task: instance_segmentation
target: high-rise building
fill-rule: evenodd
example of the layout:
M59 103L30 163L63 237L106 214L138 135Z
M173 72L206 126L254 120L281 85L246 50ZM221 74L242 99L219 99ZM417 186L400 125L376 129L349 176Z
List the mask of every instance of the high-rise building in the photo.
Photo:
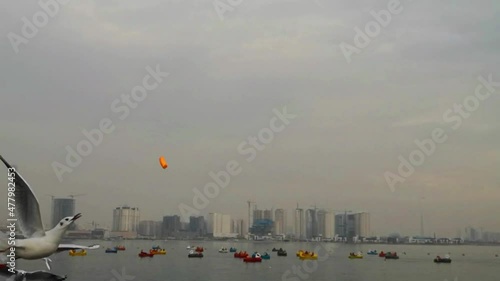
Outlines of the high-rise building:
M241 219L239 220L237 220L238 228L239 231L238 234L239 237L245 237L245 236L248 232L248 227L245 220Z
M264 211L262 210L256 209L254 210L253 211L253 221L258 220L264 219Z
M231 233L238 233L240 232L239 227L239 225L238 220L231 220Z
M481 240L482 236L482 234L480 230L476 228L470 227L466 227L465 230L465 240L468 241L472 242Z
M335 216L335 234L350 239L355 236L364 237L369 237L371 233L370 224L370 213L361 212L363 213L347 214L340 214Z
M306 232L306 237L307 239L311 239L319 237L318 213L318 209L308 209L305 214Z
M365 212L360 213L354 214L355 220L354 218L355 224L355 232L357 236L364 237L369 237L371 233L370 232L370 214Z
M141 221L139 222L138 233L141 237L142 236L154 238L155 237L159 237L158 233L161 232L161 222L153 221Z
M295 239L301 239L299 240L305 239L305 227L306 229L305 223L304 210L299 208L298 207L295 209L294 220Z
M207 232L209 234L216 238L219 237L232 237L236 236L236 234L231 232L231 217L228 215L217 213L210 213L208 217Z
M196 233L198 236L202 236L206 234L206 227L205 218L202 216L194 217L196 216L191 216L189 219L189 228L190 232Z
M275 235L286 235L287 227L287 215L286 210L282 209L276 209L275 212L274 221L274 225Z
M329 239L334 238L335 234L334 235L335 225L335 219L334 214L332 211L326 210L320 210L317 212L318 224L318 232L320 237Z
M335 236L335 216L333 212L334 211L327 211L329 210L325 211L324 222L324 226L323 237L329 239L333 239Z
M263 219L271 220L275 220L273 218L273 214L272 210L266 210L268 209L264 210L263 211Z
M164 216L163 218L162 231L162 235L164 238L167 237L175 236L181 231L182 227L181 221L180 220L180 216L176 215L172 215L174 216Z
M66 217L73 216L76 214L75 211L75 199L71 198L54 198L52 202L52 218L51 222L52 224L51 228L58 224L60 220ZM69 227L69 230L73 230L77 227L74 224Z
M126 206L121 207L117 207L113 212L113 223L112 232L137 232L140 218L140 213L138 208L133 208Z

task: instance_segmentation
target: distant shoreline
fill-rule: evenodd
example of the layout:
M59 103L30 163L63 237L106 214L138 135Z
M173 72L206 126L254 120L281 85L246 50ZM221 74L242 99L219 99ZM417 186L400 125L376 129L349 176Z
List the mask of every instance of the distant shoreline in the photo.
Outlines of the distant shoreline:
M369 243L365 242L351 243L339 242L327 241L329 242L321 241L287 241L287 242L279 240L263 240L265 241L253 240L239 239L238 241L234 241L230 239L225 240L219 239L173 239L169 240L163 239L144 239L140 238L130 239L98 239L82 238L73 237L63 239L68 241L73 240L90 240L107 241L111 242L116 241L161 241L168 242L175 241L175 242L179 241L192 242L190 241L205 242L227 242L236 243L249 242L265 244L275 244L298 243L321 243L334 244L357 245L391 245L396 246L400 245L409 246L496 246L500 246L500 243L470 243L450 244L428 243Z

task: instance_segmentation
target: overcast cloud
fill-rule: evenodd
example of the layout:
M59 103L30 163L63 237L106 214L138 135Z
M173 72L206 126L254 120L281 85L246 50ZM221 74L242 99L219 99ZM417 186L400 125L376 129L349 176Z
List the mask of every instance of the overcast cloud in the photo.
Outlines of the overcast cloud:
M179 214L178 203L192 204L193 188L201 188L210 181L209 172L222 170L230 159L241 163L243 170L204 211L228 213L237 218L246 218L246 199L255 200L261 208L294 208L297 202L304 207L314 205L336 209L362 210L372 213L372 228L375 234L394 232L413 234L419 232L419 198L423 197L426 231L450 236L469 225L500 232L498 216L500 151L500 86L455 132L443 119L443 114L456 103L473 94L480 75L500 82L500 1L400 1L403 9L360 54L354 54L348 64L339 46L343 41L352 45L356 26L362 28L373 19L369 11L386 9L388 0L339 1L335 0L244 0L220 20L211 0L173 1L95 1L69 1L27 44L21 44L16 55L7 35L11 32L21 35L22 17L30 18L42 8L34 1L3 1L0 6L0 154L15 164L34 189L40 201L45 221L49 225L50 197L45 195L87 194L77 198L77 210L83 213L82 221L110 225L114 208L125 203L141 208L141 219L160 220L163 215ZM416 147L413 140L428 138L438 126L446 131L448 138L407 180L391 192L383 176L386 171L397 172L399 154L406 158ZM67 144L73 147L83 138L82 130L98 128L100 119L111 118L116 127L73 172L64 174L60 183L51 165L55 160L64 164ZM269 124L274 108L284 108L298 116L249 164L236 148L240 143ZM109 108L113 101L143 82L147 65L171 74L123 121ZM163 171L158 164L159 155L165 155L170 167ZM2 210L0 220L7 216Z

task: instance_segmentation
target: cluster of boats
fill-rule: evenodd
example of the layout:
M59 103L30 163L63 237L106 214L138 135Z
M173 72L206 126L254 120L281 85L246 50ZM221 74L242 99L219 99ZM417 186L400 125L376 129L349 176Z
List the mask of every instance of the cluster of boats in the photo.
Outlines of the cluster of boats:
M223 247L218 250L219 253L234 253L234 258L238 258L243 259L244 262L259 262L270 259L270 254L266 252L262 254L255 252L251 255L245 251L237 251L237 249L233 247L229 248ZM156 255L165 255L167 251L159 246L153 246L148 252L142 251L137 255L140 257L152 257ZM388 259L399 259L397 252L388 252L373 250L368 250L367 255L379 256ZM311 251L298 250L296 254L297 257L302 260L318 260L318 254ZM189 251L188 256L190 258L203 258L204 247L200 247L188 246ZM451 263L451 259L449 255L447 255L443 258L438 255L434 260L435 263ZM119 251L124 251L127 249L123 246L119 245L118 246L106 249L105 253L116 253ZM86 256L88 252L84 249L79 251L73 250L68 251L70 256ZM350 259L363 259L363 252L351 252L348 257ZM280 249L273 248L271 252L277 252L277 256L287 256L286 250L279 248Z
M123 246L119 245L120 246L116 246L111 248L107 248L105 251L105 253L117 253L119 251L124 251L127 249Z
M141 250L141 252L137 255L142 258L145 257L153 257L156 255L166 255L166 250L158 246L154 246L148 251L150 252L146 252L143 250Z
M188 254L188 257L191 258L203 258L203 254L204 248L202 247L196 247L194 250L192 246L188 246L188 250L189 248L190 250Z
M250 255L245 251L241 251L239 252L235 252L234 257L234 258L238 258L243 259L244 262L261 262L263 259L268 260L270 259L270 255L266 252L262 255L260 253L256 252L255 252L251 255Z
M382 251L379 253L375 250L370 250L366 253L369 255L377 255L386 259L399 259L399 257L396 252L387 252ZM359 252L355 253L350 253L348 257L351 259L362 259L363 257L363 256L362 252Z

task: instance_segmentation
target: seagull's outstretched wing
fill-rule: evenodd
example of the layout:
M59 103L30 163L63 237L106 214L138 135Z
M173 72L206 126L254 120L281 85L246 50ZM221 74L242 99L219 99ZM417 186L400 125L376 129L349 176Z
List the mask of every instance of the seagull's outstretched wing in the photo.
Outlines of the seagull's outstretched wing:
M43 227L43 225L39 208L39 204L37 199L27 182L23 179L19 172L14 170L10 164L0 155L0 159L6 166L9 170L8 173L14 173L13 182L15 186L15 210L14 210L18 225L23 234L26 238L46 236Z
M100 248L100 245L83 246L79 245L71 244L60 244L57 251L58 253L63 251L76 250L83 249L88 250L92 250Z
M68 276L62 276L56 275L46 271L36 271L30 272L19 270L15 270L15 273L11 273L5 268L0 269L0 276L9 277L6 281L30 281L28 280L37 281L57 281L66 280Z

